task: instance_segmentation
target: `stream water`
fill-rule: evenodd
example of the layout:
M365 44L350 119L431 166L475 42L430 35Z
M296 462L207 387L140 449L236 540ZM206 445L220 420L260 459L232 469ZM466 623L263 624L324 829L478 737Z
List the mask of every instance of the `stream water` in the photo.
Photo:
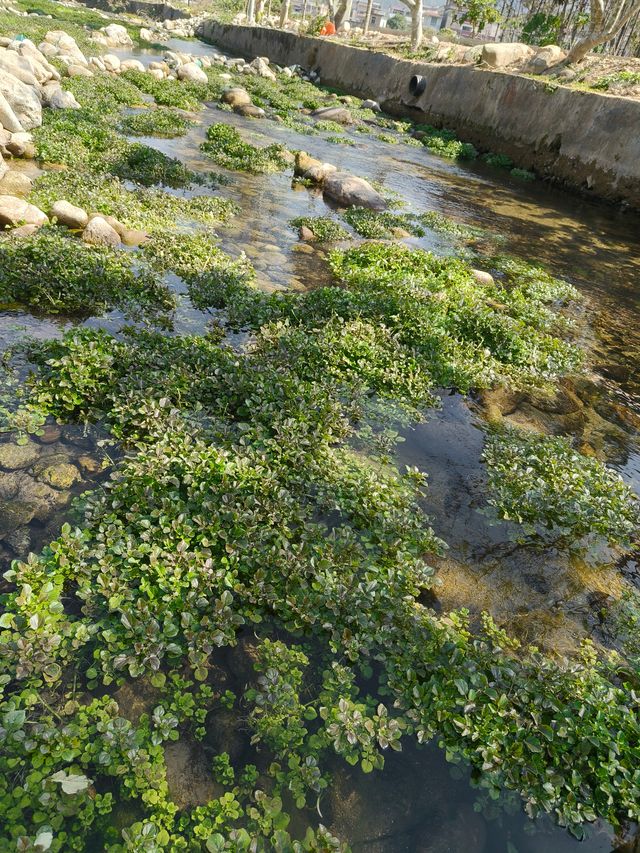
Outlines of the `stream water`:
M404 200L408 212L435 211L500 236L500 250L545 265L551 272L572 282L586 295L584 342L596 367L585 381L590 404L578 427L582 440L587 441L640 492L640 380L635 371L640 359L640 218L575 197L540 182L524 183L482 164L462 165L432 155L425 149L378 141L374 136L345 131L355 145L332 144L320 136L303 136L273 121L242 118L211 105L198 116L201 123L177 140L139 139L179 159L195 171L217 169L199 149L209 123L230 122L252 143L280 142L290 149L301 148L352 173L378 182ZM424 505L437 533L451 545L447 557L439 561L435 606L444 609L461 606L488 610L521 637L560 652L573 650L584 635L603 640L598 614L603 602L639 580L633 555L620 565L610 553L577 556L552 548L536 549L515 543L516 531L506 524L494 525L480 512L485 485L480 457L484 440L475 406L456 394L446 395L441 410L413 429L404 430L397 460L428 471L430 488ZM487 804L463 767L448 765L436 744L420 748L408 743L402 753L389 755L384 772L368 775L336 763L336 784L321 805L323 822L362 853L538 853L571 851L580 843L549 820L528 821L515 798ZM266 289L309 288L329 281L323 250L300 241L287 222L295 216L326 214L326 203L317 191L292 186L290 173L261 176L230 172L229 183L215 191L238 202L242 212L226 226L218 228L221 248L235 256L244 251L257 269L259 286ZM55 337L68 325L64 320L41 319L14 307L0 313L0 338L4 348L25 336ZM175 333L202 332L211 317L192 308L178 278L171 279L181 297L174 324ZM636 849L632 840L615 837L609 826L596 824L580 847L587 853ZM558 432L567 429L559 414L525 401L515 403L509 416L518 423L543 423ZM432 232L409 243L439 252L452 252L450 243ZM182 759L183 784L197 788L198 762ZM167 47L196 54L212 50L207 44L172 40ZM116 330L123 320L116 312L88 323ZM146 62L159 57L155 51L120 53Z

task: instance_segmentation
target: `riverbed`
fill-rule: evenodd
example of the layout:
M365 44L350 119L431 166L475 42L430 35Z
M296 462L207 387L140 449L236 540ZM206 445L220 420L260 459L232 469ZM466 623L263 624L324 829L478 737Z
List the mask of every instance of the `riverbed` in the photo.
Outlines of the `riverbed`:
M344 130L352 145L333 143L318 135L302 135L273 121L243 118L210 104L197 117L199 123L180 139L137 138L199 171L209 171L213 164L199 149L210 123L228 121L254 144L279 142L291 150L300 149L378 184L405 204L404 210L416 213L434 211L487 232L486 240L502 252L544 265L556 276L566 278L584 294L582 341L591 358L588 386L591 415L581 427L596 451L640 494L640 383L636 372L640 351L640 219L632 214L588 202L539 182L524 182L481 163L464 165L432 155L427 150ZM441 584L433 591L436 610L467 607L476 613L486 609L520 638L560 654L573 652L585 636L605 644L612 642L601 624L602 605L639 581L634 554L622 560L614 552L581 553L519 544L516 525L494 523L480 512L486 484L480 459L483 445L482 414L478 401L443 392L441 411L429 414L427 422L402 430L396 460L428 472L430 487L423 506L436 531L450 546L447 556L434 562ZM389 757L384 771L367 776L336 762L333 792L317 806L330 829L364 853L459 853L537 853L576 850L579 842L548 820L528 821L514 796L490 802L471 784L467 769L448 764L435 744L420 748L407 743L403 752ZM330 211L320 191L292 184L290 172L259 176L233 172L214 192L238 203L241 213L218 230L221 249L235 256L245 253L256 269L258 286L265 290L305 290L330 281L324 249L301 241L289 222L293 217L325 215ZM55 337L71 325L70 321L40 318L14 307L0 314L3 349L26 336ZM211 322L211 315L194 309L179 278L168 279L180 297L171 333L202 333ZM515 424L543 424L561 432L563 423L524 398L508 414ZM596 823L580 847L587 853L622 849L608 826ZM430 231L424 238L409 238L408 244L448 255L457 249L447 238ZM124 321L118 311L86 322L116 332ZM196 42L172 40L168 48L204 54L212 48ZM198 761L181 762L181 774L195 774L183 784L197 786ZM148 61L159 58L156 52L137 50L119 55Z

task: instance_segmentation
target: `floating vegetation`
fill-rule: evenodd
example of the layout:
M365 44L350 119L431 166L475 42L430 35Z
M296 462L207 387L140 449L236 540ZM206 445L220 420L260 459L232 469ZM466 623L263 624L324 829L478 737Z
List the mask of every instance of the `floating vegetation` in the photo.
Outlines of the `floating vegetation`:
M182 197L162 190L142 188L130 191L118 178L101 176L90 172L49 172L37 179L29 200L48 211L55 201L62 198L86 210L93 210L113 216L128 227L152 230L174 226L177 221L182 224L194 222L213 224L226 221L238 211L237 206L231 201L209 195Z
M342 214L345 221L361 236L368 239L391 239L398 231L405 232L403 236L424 236L425 230L420 224L420 218L412 214L398 214L386 211L379 212L366 208L352 207Z
M330 217L321 216L315 217L299 217L289 221L291 228L299 229L303 227L308 228L319 242L328 242L351 239L350 233L336 220Z
M207 141L201 145L202 150L220 166L233 170L257 173L268 173L284 170L288 165L287 153L283 146L274 144L261 148L244 141L238 131L229 125L222 123L217 123L210 126L207 131Z
M179 137L185 135L190 128L194 126L194 122L190 120L174 109L160 108L155 110L148 110L131 115L124 116L120 123L120 131L126 134L141 136L156 136L166 138Z
M529 433L513 428L496 428L488 432L483 456L489 473L490 504L495 507L500 518L517 522L535 530L535 526L542 526L562 535L578 538L590 534L603 537L611 543L628 546L640 528L640 503L618 474L595 458L584 456L573 448L570 439Z
M90 246L64 234L57 229L43 228L35 235L17 240L0 240L0 299L4 302L18 302L43 312L87 316L99 314L112 308L119 308L130 317L145 314L156 318L176 307L174 298L163 284L156 281L147 268L135 265L131 256L108 247Z

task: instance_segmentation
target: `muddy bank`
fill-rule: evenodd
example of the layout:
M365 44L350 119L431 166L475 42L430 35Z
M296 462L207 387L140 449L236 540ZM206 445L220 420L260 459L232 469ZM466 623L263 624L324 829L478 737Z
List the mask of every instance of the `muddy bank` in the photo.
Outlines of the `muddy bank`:
M458 135L482 149L509 155L518 165L594 198L626 203L640 210L640 138L636 132L640 122L640 103L633 100L551 85L546 81L462 66L447 66L401 60L385 54L277 30L228 25L207 20L200 29L199 36L225 49L242 55L265 55L275 62L288 65L296 63L319 72L323 83L360 96L379 99L386 111L453 129ZM426 90L416 98L409 92L409 82L414 74L426 78Z

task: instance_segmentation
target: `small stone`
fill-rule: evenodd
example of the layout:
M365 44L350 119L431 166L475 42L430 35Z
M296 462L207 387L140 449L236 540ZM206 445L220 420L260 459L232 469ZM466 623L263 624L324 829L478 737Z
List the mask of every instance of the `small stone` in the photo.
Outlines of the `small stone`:
M344 125L353 124L354 120L350 111L343 107L326 107L324 108L316 109L310 114L315 118L322 120L330 120Z
M258 118L264 118L266 115L265 111L261 108L253 104L242 104L233 107L235 113L245 117Z
M14 552L19 558L23 558L28 554L31 544L31 536L29 528L26 525L15 529L7 534L4 541Z
M116 230L101 216L97 216L89 221L82 234L82 238L84 242L94 245L110 246L114 247L120 245L120 237Z
M376 101L371 99L368 99L363 101L360 105L362 109L370 109L379 113L381 110L380 104Z
M11 230L11 237L15 239L16 238L27 238L32 236L39 230L39 226L31 224L29 225L23 225L15 228Z
M68 462L60 462L48 466L41 471L38 478L44 483L58 490L65 490L69 488L80 479L80 474L76 466Z
M223 91L221 98L222 101L234 107L242 105L247 105L251 104L251 98L249 94L245 89L238 87L233 87Z
M125 245L134 247L139 246L146 242L149 238L148 234L145 231L136 229L129 229L123 228L120 232L120 237Z
M12 471L27 468L34 464L40 455L39 449L35 443L29 440L26 444L4 443L0 445L0 467Z
M64 200L60 200L55 202L50 211L51 218L55 218L59 224L72 229L85 229L89 221L89 217L83 209L72 204Z
M304 225L300 227L299 232L300 239L307 242L312 241L316 239L314 232L308 227Z
M488 286L494 284L494 280L493 276L489 273L485 271L475 269L471 269L472 276L477 282L483 285Z

